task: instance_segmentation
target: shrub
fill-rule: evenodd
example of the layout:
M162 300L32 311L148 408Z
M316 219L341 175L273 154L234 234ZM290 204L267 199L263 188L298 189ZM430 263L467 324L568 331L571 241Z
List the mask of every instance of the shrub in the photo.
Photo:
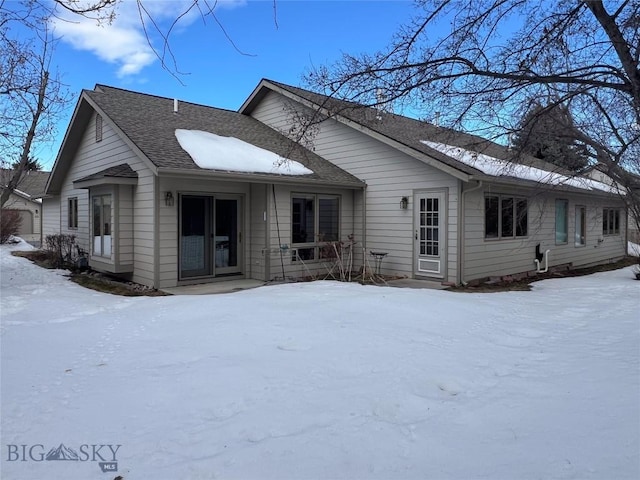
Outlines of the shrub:
M76 244L75 243L76 235L62 234L55 234L45 236L45 249L49 252L52 265L55 268L60 268L72 265L75 259Z
M12 235L16 235L17 234L22 223L22 218L17 210L6 209L2 209L0 213L0 244L6 243Z

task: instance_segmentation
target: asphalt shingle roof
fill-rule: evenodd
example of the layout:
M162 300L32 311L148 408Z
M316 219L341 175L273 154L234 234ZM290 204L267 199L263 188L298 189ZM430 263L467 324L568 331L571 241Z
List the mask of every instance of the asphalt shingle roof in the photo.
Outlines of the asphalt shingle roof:
M234 137L302 164L313 171L312 175L299 176L306 181L314 181L339 185L362 186L363 182L322 158L255 119L237 112L180 101L178 105L178 113L173 112L175 100L96 84L96 90L84 92L121 130L145 155L157 168L203 171L180 146L175 136L175 129L202 130L222 136ZM247 175L275 180L285 176L276 174L254 173Z
M26 172L17 187L18 190L27 194L34 198L40 197L44 195L46 185L51 172L37 171L34 170ZM6 184L13 173L13 170L3 169L0 173L1 184Z
M114 178L138 178L137 172L132 169L128 164L121 164L116 166L110 167L96 173L80 179L77 181L84 181L103 178L107 177Z
M420 153L425 154L465 174L477 176L485 176L480 170L433 149L420 141L424 140L452 145L500 159L557 171L558 167L528 156L516 155L506 147L477 136L454 130L437 126L427 122L388 112L380 112L374 108L324 95L271 80L266 80L278 87L329 111L331 115L338 115L365 127L392 140L400 143Z

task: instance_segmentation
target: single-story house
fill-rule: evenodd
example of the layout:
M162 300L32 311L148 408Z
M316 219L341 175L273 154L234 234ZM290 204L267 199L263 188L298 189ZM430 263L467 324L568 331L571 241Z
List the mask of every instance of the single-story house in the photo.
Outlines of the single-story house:
M18 230L17 235L33 245L38 246L42 244L42 199L49 176L49 172L31 170L26 172L18 184L18 188L13 191L3 207L3 210L13 210L17 211L22 220ZM1 184L6 186L10 177L13 173L13 170L3 169L0 172Z
M365 108L264 79L236 112L99 85L82 92L56 160L43 204L45 233L74 233L94 269L126 275L138 283L158 288L243 277L264 280L308 276L331 269L331 242L343 242L343 248L351 248L355 268L375 264L371 251L380 255L380 273L456 283L487 277L525 273L559 265L580 266L615 260L624 256L626 227L623 203L611 187L595 180L569 177L541 163L508 164L509 150L496 144L392 113Z
M87 252L90 267L101 271L129 276L135 282L157 288L244 277L265 280L306 275L324 267L307 260L318 258L322 239L313 233L323 231L322 241L338 241L342 235L356 230L362 218L354 209L354 199L366 187L362 181L250 116L235 112L99 85L81 93L51 174L43 207L45 233L75 234L80 247ZM291 243L304 244L304 249L292 252Z

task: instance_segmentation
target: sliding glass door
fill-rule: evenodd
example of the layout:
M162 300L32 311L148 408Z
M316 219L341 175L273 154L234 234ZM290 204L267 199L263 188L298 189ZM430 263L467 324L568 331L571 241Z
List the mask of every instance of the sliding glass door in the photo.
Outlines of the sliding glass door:
M183 195L180 198L180 257L179 262L181 279L242 274L241 263L241 198L236 196Z

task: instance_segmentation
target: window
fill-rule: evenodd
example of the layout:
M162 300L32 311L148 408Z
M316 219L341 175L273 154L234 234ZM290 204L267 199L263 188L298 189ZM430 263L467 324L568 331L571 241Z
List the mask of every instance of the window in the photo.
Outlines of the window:
M68 228L73 229L78 229L78 197L72 197L68 199Z
M526 199L509 196L495 195L485 196L485 238L504 238L523 237L528 235L528 205Z
M603 235L620 235L620 209L612 209L604 208L603 211Z
M576 206L575 215L575 246L586 246L586 207L582 206Z
M555 205L555 230L556 244L564 244L568 243L568 200L556 200Z
M95 132L96 142L98 142L102 141L103 129L103 120L101 115L97 113L96 118L96 128Z
M297 249L298 257L303 260L312 260L320 258L318 247L327 242L339 241L340 205L338 196L303 194L294 194L292 198L292 246Z
M111 257L112 234L111 221L111 195L101 195L92 197L93 213L93 254L98 256Z

